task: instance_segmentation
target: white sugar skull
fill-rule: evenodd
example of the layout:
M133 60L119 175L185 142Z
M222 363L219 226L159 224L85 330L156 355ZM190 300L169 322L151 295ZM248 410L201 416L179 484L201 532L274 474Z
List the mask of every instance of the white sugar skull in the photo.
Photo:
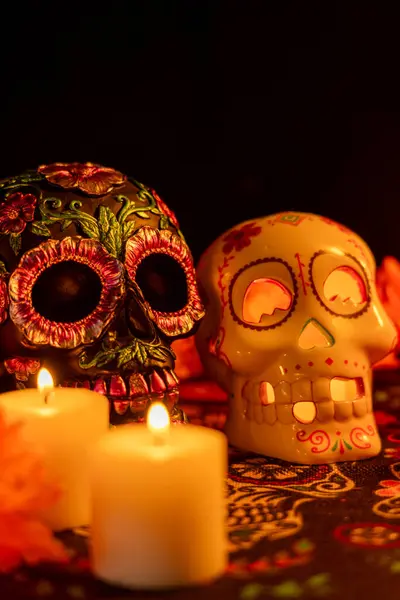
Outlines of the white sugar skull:
M197 334L196 342L206 369L229 394L230 407L226 430L230 443L236 447L298 463L324 463L367 458L380 453L381 445L372 410L371 366L391 351L396 342L396 332L378 298L375 286L375 262L371 252L362 239L346 228L326 218L306 213L281 213L241 224L218 238L204 254L200 262L198 272L206 303L206 316Z

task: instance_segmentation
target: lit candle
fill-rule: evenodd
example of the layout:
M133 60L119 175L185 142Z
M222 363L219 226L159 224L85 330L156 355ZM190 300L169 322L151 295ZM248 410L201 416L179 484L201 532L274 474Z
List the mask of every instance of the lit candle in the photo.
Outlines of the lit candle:
M0 394L0 407L3 408L8 422L23 422L22 433L32 446L43 454L43 459L50 477L58 483L62 491L60 498L55 505L42 516L44 521L55 531L86 525L90 524L90 507L88 477L88 449L109 429L109 412L108 401L104 396L88 390L79 388L53 388L53 382L50 373L42 368L38 375L38 389L31 388Z
M98 578L109 583L132 589L157 589L206 583L220 576L225 570L227 558L225 480L227 465L227 442L224 434L207 428L189 425L177 425L170 427L168 413L162 403L154 403L148 413L147 424L132 424L121 426L107 433L96 445L91 455L92 517L92 542L91 547L93 571Z

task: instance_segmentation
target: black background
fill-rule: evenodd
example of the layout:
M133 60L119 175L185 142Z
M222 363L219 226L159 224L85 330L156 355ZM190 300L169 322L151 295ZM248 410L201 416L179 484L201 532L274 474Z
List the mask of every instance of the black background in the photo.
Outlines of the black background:
M399 220L400 166L399 59L400 20L396 8L385 2L339 2L266 0L194 1L147 1L140 2L56 3L3 4L0 41L1 86L0 141L0 176L10 175L39 164L61 161L90 161L113 166L156 188L177 215L196 258L217 235L240 221L286 209L320 212L355 229L369 242L379 262L385 253L400 256Z

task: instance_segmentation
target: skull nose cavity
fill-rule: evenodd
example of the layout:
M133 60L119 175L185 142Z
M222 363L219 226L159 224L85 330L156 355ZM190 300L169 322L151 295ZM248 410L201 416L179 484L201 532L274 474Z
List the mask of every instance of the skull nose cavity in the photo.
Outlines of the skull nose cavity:
M312 423L315 419L316 415L316 407L314 402L308 401L302 401L294 403L292 408L294 418L301 423L306 424Z
M274 403L275 401L275 392L273 387L270 383L266 381L262 381L260 384L259 389L259 394L260 400L262 405L266 406Z
M338 377L334 377L330 382L330 391L331 397L334 402L339 402L352 401L361 398L365 395L364 383L362 378L360 377L352 379Z
M310 350L316 348L326 348L334 345L334 339L330 332L315 319L311 318L304 325L298 340L298 346L304 350Z

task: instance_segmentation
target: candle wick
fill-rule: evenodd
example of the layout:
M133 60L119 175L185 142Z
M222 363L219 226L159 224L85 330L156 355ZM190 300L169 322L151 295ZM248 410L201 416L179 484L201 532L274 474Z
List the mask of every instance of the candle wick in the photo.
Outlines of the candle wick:
M47 392L45 392L44 397L44 402L47 406L48 403L48 400L50 396L51 392L49 391Z

